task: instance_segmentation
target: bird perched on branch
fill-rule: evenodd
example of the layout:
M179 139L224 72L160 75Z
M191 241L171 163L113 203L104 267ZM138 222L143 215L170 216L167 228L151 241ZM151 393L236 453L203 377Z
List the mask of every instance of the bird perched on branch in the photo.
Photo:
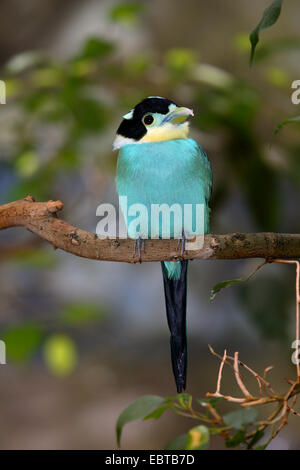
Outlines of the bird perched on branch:
M141 249L144 249L144 240L148 238L177 238L181 245L181 253L184 249L186 238L192 234L202 235L209 232L209 205L212 183L212 176L210 164L204 151L195 140L189 137L189 125L188 118L193 115L193 111L185 107L179 107L171 100L157 96L146 98L125 115L118 129L114 144L114 149L119 149L116 184L129 238L135 239L135 246L141 259ZM187 273L188 260L171 262L161 262L162 269L168 326L171 334L170 338L172 365L178 393L182 392L186 387L187 352L186 321ZM197 219L197 209L200 205L202 209L200 220ZM188 205L192 209L187 217L184 209ZM156 220L152 217L154 213L159 216ZM139 212L138 223L135 219ZM186 221L190 223L188 230Z

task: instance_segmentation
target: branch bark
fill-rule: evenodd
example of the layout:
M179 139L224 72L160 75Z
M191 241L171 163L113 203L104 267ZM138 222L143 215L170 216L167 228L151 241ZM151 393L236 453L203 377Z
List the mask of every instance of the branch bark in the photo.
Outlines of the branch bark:
M133 258L133 249L134 241L130 239L100 239L94 234L73 226L57 217L57 213L63 209L62 201L35 202L33 197L29 196L24 199L0 206L0 230L12 227L21 226L51 243L55 248L59 248L74 255L90 259L107 261L128 262L132 263L138 261L137 255ZM196 250L188 250L181 256L177 246L177 240L146 240L146 248L141 257L143 262L158 261L175 261L181 259L230 259L259 258L272 259L276 258L291 259L300 258L300 234L266 233L233 233L224 235L209 234L205 236L203 248Z

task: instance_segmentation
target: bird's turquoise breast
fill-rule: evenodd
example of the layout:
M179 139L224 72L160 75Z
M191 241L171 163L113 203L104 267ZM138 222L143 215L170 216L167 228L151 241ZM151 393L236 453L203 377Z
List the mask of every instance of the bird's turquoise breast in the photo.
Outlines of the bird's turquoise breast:
M212 179L210 165L205 153L194 139L177 139L167 141L126 145L120 149L118 160L116 183L119 196L127 196L127 210L134 204L141 204L147 208L148 213L146 221L144 215L140 216L147 223L142 225L147 226L147 233L141 231L140 238L154 237L167 237L161 215L158 225L151 223L151 206L166 204L170 207L175 204L180 206L184 215L184 205L189 205L193 220L193 230L197 233L207 233L209 229L209 211L208 204ZM171 237L181 237L184 220L180 224L177 216L171 216ZM135 238L132 221L137 216L125 214L126 210L123 202L121 206L126 222L129 236ZM204 204L204 222L196 225L196 204Z

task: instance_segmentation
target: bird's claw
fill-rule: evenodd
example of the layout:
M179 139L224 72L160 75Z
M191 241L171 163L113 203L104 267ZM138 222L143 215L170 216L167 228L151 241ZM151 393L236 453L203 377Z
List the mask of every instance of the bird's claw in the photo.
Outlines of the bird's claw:
M145 254L145 240L140 238L138 238L134 240L133 253L133 257L135 257L137 252L139 260L139 262L142 263L141 254L142 250Z

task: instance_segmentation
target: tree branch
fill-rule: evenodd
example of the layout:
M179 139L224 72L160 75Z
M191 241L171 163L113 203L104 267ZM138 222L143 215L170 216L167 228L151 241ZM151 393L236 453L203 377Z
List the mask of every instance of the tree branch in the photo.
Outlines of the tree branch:
M133 249L134 241L130 239L99 239L97 235L75 227L57 217L57 213L63 209L62 201L35 202L33 197L29 196L24 199L0 206L0 230L11 227L21 226L34 233L54 246L77 256L97 260L124 262L136 262L138 257L133 258ZM166 260L173 261L181 259L228 259L259 258L272 259L276 258L291 259L300 258L300 234L264 233L234 233L222 235L209 234L205 236L203 249L193 250L188 250L181 256L177 246L177 240L172 239L158 240L146 240L146 251L142 253L142 262Z

